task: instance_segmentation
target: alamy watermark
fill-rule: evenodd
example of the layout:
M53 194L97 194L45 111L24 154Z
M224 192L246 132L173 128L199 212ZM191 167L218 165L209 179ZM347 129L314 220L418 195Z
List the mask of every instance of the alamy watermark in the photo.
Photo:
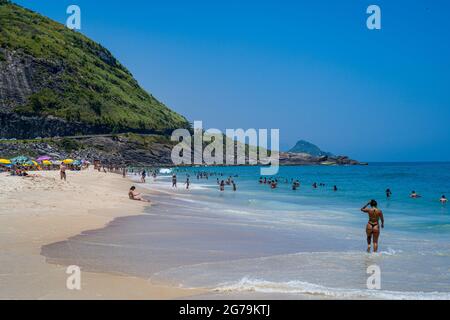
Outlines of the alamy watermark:
M66 288L69 290L81 290L81 271L80 267L75 265L72 265L66 268L66 274L70 274L69 275L66 280Z
M172 149L171 158L174 165L262 165L261 170L261 175L277 175L279 168L279 129L270 129L270 147L268 141L269 137L268 133L268 129L226 129L225 133L217 129L212 129L204 130L202 121L194 121L193 135L188 129L178 129L172 132L171 140L179 143Z
M367 7L366 13L371 15L367 18L366 24L368 29L371 30L381 30L381 8L377 5L371 5Z
M71 5L67 7L66 13L70 15L67 19L66 24L67 28L71 29L72 30L81 30L81 10L79 6L75 5Z
M370 275L367 280L366 285L367 285L367 289L372 290L380 290L381 288L381 268L377 265L371 265L366 269L367 274L371 274Z

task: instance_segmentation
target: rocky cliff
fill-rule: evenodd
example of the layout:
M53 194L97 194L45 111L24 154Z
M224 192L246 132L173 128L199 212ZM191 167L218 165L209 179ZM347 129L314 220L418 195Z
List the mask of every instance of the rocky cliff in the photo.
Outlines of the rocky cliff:
M189 122L185 118L168 108L140 87L129 71L105 48L77 32L71 30L60 24L38 14L4 0L0 0L0 138L26 138L119 132L159 133L164 134L178 128L190 128Z

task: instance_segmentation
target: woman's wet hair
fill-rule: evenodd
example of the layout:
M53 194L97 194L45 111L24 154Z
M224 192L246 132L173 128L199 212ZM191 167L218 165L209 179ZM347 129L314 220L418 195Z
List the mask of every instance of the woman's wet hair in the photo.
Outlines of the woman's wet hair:
M129 189L131 190L135 190L136 188L137 187L133 186Z
M375 200L371 200L370 203L371 207L377 207L377 201Z

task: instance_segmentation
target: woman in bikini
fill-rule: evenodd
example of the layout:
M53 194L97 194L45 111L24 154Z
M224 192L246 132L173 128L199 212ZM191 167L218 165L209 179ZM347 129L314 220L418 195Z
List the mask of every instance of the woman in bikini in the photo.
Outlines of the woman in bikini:
M381 219L381 228L384 228L384 218L383 214L381 210L377 208L377 202L374 200L372 200L364 206L361 211L369 215L369 220L366 229L368 247L367 252L371 252L371 243L373 237L374 248L374 252L378 252L378 241L380 233L380 226L379 222ZM368 208L369 204L371 208Z

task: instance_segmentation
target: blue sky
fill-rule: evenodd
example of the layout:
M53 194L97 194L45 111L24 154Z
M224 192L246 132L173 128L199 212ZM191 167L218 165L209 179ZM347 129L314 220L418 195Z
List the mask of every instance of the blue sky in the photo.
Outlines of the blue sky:
M15 2L63 23L67 20L66 7L71 4L79 4L82 14L82 33L103 44L130 70L142 86L163 102L192 121L202 120L206 128L280 128L281 148L288 148L301 138L319 145L322 149L366 161L421 161L450 160L450 18L450 2L446 0L386 1L371 0L315 1L168 1L16 0ZM371 4L380 5L382 12L382 31L371 31L366 28L366 8Z

